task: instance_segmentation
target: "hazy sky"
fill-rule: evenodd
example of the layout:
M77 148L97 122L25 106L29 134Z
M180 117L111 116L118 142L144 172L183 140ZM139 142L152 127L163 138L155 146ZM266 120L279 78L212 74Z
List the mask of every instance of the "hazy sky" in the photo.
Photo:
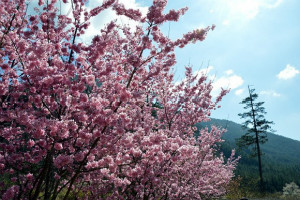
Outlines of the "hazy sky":
M267 112L266 119L275 123L273 127L277 134L300 140L300 44L300 0L169 0L167 9L189 7L188 12L179 21L165 24L162 28L173 39L180 37L185 33L194 29L201 28L215 24L217 29L209 33L205 41L189 45L185 48L176 50L177 56L177 63L175 67L177 81L184 78L184 66L189 64L193 66L195 71L205 69L209 77L213 79L215 88L212 94L216 95L220 87L231 88L231 92L227 95L221 103L222 107L212 113L212 117L231 120L239 123L244 121L238 118L238 113L244 112L243 107L239 102L248 95L247 86L251 85L259 95L258 101L265 101L265 107ZM89 29L83 41L87 42L91 40L91 36L97 34L104 23L116 17L112 11L106 11L91 21L92 25ZM139 8L145 13L152 0L118 0L128 7ZM90 0L87 6L90 9L101 4L102 0ZM123 17L117 17L119 22L134 25ZM71 6L63 6L63 11L67 14Z

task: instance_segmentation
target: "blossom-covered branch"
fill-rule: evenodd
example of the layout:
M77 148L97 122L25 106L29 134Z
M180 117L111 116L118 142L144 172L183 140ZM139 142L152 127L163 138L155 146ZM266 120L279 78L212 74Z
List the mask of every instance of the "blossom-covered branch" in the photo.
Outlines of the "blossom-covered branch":
M201 130L199 138L194 137L196 123L209 120L210 113L228 91L224 89L215 102L210 94L212 90L212 84L205 75L194 76L191 68L187 67L185 80L178 84L174 84L172 68L176 63L175 48L185 46L190 43L204 40L208 31L213 30L214 26L186 33L183 37L173 41L163 34L160 28L161 24L170 21L177 21L188 9L165 11L167 0L155 0L144 17L140 11L129 8L115 0L107 0L88 12L85 0L69 0L72 6L72 18L60 14L56 0L40 0L34 13L27 14L25 0L0 1L0 167L0 198L5 199L54 199L60 198L105 199L199 199L210 196L221 196L225 191L225 187L232 177L236 162L233 151L231 158L225 160L222 154L216 154L216 146L220 142L223 131L215 127ZM118 15L123 15L141 24L134 29L119 25L114 21L110 22L95 36L90 44L81 43L78 39L84 35L90 25L90 19L110 8Z

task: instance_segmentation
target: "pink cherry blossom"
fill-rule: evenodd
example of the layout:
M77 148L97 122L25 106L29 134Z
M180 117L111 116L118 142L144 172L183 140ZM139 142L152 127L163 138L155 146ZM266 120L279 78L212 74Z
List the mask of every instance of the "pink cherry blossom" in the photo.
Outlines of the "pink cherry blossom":
M0 198L7 200L12 199L39 199L41 195L46 199L58 199L58 195L68 200L78 193L86 195L77 198L88 199L165 199L200 199L220 196L226 192L226 186L231 179L238 160L232 151L231 157L225 159L222 153L216 154L218 144L222 141L221 136L224 131L216 127L202 129L198 138L194 138L195 124L208 121L211 111L217 108L219 103L229 90L222 90L217 98L213 99L211 94L213 83L204 75L196 76L190 67L186 67L185 79L176 85L172 68L176 63L175 49L206 39L209 31L215 29L215 24L203 29L193 30L173 41L162 32L161 25L170 21L178 21L188 8L166 10L167 0L154 0L144 17L141 11L129 8L115 0L106 0L100 5L90 10L86 9L87 0L62 0L71 4L70 15L61 14L58 0L49 1L39 0L34 11L27 13L27 0L0 1L0 58L0 176L7 177L7 181L1 183ZM140 24L133 29L113 21L102 27L89 44L79 41L86 35L93 18L107 9L111 9L118 15L123 15Z
M55 143L54 147L56 150L60 150L63 149L63 145L60 143Z

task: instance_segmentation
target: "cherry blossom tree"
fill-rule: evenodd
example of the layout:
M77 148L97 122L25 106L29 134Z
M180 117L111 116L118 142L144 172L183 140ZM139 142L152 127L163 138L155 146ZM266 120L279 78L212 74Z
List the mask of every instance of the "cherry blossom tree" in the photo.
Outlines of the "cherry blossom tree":
M169 21L178 21L179 17L185 13L187 9L165 11L167 0L153 0L153 4L149 7L147 15L143 16L139 10L129 9L115 0L105 0L102 4L90 10L85 9L86 0L69 0L72 6L72 16L69 17L60 13L59 3L67 3L67 0L60 2L56 0L39 0L35 13L27 13L27 0L1 0L0 5L0 54L0 198L5 199L86 199L204 199L222 195L225 191L225 187L233 176L233 171L237 161L234 157L234 150L230 158L225 158L216 152L224 130L214 127L202 130L198 138L194 137L195 123L209 120L210 112L218 107L218 103L228 91L224 89L215 100L211 97L212 85L205 75L194 75L191 68L186 67L185 79L179 84L174 84L172 68L176 62L174 48L182 48L188 44L204 40L208 31L213 30L214 26L188 32L182 38L172 41L161 32L161 25ZM112 9L119 15L123 15L140 24L134 29L119 25L114 21L108 23L88 45L78 42L78 38L83 37L90 24L90 20L106 9Z

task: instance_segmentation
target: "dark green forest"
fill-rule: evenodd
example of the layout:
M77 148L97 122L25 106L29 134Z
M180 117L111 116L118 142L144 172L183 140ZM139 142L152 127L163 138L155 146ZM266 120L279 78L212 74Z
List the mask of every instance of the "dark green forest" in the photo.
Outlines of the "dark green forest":
M268 140L265 144L261 145L263 155L262 160L263 173L265 188L268 193L280 192L286 183L294 182L298 185L300 185L300 141L295 140L271 133L267 133ZM196 124L197 128L195 135L199 134L199 129L205 127L209 128L213 125L227 129L227 130L222 137L225 141L219 147L220 152L223 152L226 157L229 157L232 149L236 149L236 155L242 156L235 172L236 177L241 176L241 188L254 192L258 190L258 184L259 178L257 157L251 157L251 152L247 149L239 149L236 145L236 139L240 138L244 134L246 130L242 129L241 125L227 120L211 119L211 121Z

